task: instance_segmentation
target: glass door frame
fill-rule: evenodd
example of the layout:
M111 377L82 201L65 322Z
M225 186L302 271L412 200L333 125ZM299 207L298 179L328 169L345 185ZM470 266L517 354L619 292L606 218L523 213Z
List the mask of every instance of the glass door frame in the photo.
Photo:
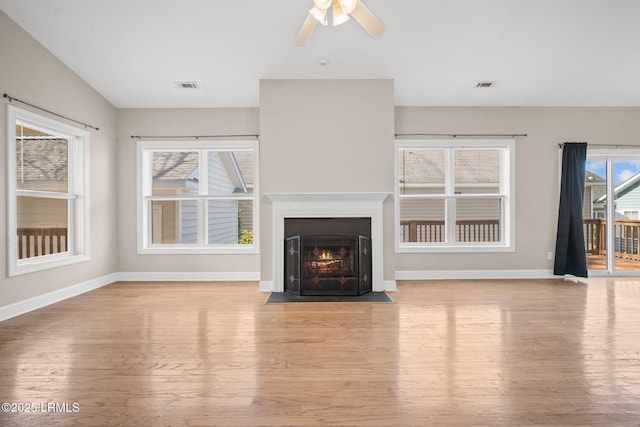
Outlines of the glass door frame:
M607 202L605 206L606 230L606 268L602 270L588 270L589 276L599 277L606 276L640 276L640 261L638 270L615 270L615 187L614 162L624 160L636 160L640 161L640 145L638 149L630 148L621 148L612 145L609 149L602 146L595 148L587 147L587 161L604 161L606 164L606 198Z

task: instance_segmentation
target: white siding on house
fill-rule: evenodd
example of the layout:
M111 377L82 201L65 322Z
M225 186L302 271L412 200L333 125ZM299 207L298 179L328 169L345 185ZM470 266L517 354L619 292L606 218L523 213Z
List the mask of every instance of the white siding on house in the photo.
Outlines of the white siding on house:
M417 220L440 220L444 221L445 215L445 204L443 199L434 200L432 199L403 199L400 204L400 221Z
M16 197L17 221L17 228L67 228L68 224L68 203L66 200L29 197Z
M198 244L198 221L197 217L198 203L196 200L187 200L179 202L180 208L178 213L179 217L178 219L180 226L180 231L179 242L183 244Z
M229 170L228 169L222 156L227 156L230 154L226 152L209 152L208 157L208 188L207 190L209 195L227 195L234 194L236 187L231 178L230 173L235 173Z
M400 221L413 220L444 220L445 214L445 207L443 199L402 199L400 205ZM500 218L500 204L497 198L493 199L459 200L456 208L457 219L462 220L496 219ZM484 186L469 186L461 189L463 194L496 193L498 187ZM405 194L424 194L423 190L406 191Z
M233 200L216 200L208 202L208 244L238 244L238 230L237 201Z
M583 218L593 218L593 199L594 201L593 192L593 187L588 185L585 188L584 196L583 211Z
M238 210L237 201L233 200L214 200L207 202L208 214L207 220L208 224L208 244L238 244ZM235 189L220 152L210 152L208 156L208 195L226 195L233 194Z
M616 218L620 219L624 217L625 212L640 212L640 187L636 187L623 195L617 198L616 199Z
M491 219L496 220L500 219L501 201L498 197L497 198L489 199L458 200L456 204L456 220L482 220Z

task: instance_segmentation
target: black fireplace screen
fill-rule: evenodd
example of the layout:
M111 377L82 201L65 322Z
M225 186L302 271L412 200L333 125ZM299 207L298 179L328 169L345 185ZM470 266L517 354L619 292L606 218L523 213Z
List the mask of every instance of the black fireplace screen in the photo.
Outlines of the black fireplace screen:
M364 236L352 236L333 235L329 236L293 236L286 239L285 244L285 291L303 295L359 295L372 291L371 274L371 239Z

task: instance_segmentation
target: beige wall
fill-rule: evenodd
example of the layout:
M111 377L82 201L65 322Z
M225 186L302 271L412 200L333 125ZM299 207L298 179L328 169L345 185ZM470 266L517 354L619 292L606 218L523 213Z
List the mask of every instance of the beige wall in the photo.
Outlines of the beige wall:
M137 237L136 140L131 138L132 135L145 136L185 136L230 134L254 135L259 134L258 108L215 108L213 109L123 109L118 111L118 199L121 207L118 214L119 233L118 256L118 272L245 272L254 273L259 271L259 255L169 255L137 254Z
M480 107L396 107L395 124L396 133L460 133L483 134L524 133L529 136L516 138L516 249L515 253L487 254L396 254L396 271L451 270L552 270L552 262L546 259L547 252L555 249L559 179L559 143L571 141L585 141L591 144L640 144L640 108L528 108L506 107L502 108Z
M370 80L262 80L260 85L261 193L330 192L393 192L393 87L393 80L388 79ZM264 196L261 201L261 277L263 281L272 281L272 205ZM384 243L385 265L385 279L392 279L394 267L392 229L385 227ZM393 215L392 197L385 203L385 216Z
M0 258L0 307L6 305L114 273L117 269L116 256L116 234L112 231L117 229L116 180L116 109L0 11L0 56L3 64L0 68L0 89L10 95L55 112L99 127L99 131L91 131L90 137L91 171L90 181L91 211L91 261L42 272L7 278L6 271L6 173L0 174ZM6 98L1 98L2 110L0 114L0 137L4 141L0 156L0 163L4 172L6 163ZM17 108L32 109L16 103Z

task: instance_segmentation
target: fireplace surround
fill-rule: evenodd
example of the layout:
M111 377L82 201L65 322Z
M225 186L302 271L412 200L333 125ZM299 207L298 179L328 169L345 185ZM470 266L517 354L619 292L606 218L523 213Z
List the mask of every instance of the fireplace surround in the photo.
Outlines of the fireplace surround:
M285 218L368 218L370 222L371 254L371 288L373 292L381 292L385 290L383 262L383 202L390 193L375 193L365 192L363 193L268 193L264 195L272 202L272 264L273 280L269 285L270 289L262 288L276 292L283 292L285 288L284 258L285 254Z

